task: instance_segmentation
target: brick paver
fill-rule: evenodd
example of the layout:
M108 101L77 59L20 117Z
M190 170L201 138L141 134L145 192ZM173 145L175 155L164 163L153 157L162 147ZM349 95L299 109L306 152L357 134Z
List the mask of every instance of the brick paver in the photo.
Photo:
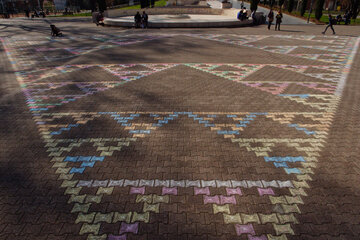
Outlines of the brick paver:
M125 30L94 29L86 24L78 23L79 27L97 33L72 35L54 39L41 34L2 35L1 81L1 162L0 239L258 239L357 239L360 234L359 221L359 170L357 159L359 150L357 120L359 115L357 75L359 71L358 49L360 38L346 35L324 36L315 33L316 27L307 28L307 33L258 34L259 29L249 30L247 34L238 30L165 31L151 30L144 32ZM41 22L31 22L28 27L41 30Z

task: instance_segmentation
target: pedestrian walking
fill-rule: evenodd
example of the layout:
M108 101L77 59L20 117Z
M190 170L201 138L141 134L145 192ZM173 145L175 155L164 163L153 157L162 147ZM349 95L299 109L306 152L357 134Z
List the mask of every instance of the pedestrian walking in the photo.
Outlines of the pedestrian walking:
M141 17L142 19L142 28L148 28L148 16L144 10L143 13Z
M276 21L275 30L279 30L280 32L280 25L282 22L283 15L282 15L281 11L279 11L276 16Z
M334 35L335 33L333 26L333 23L334 19L333 19L331 14L328 15L329 21L329 23L326 27L324 31L324 32L321 33L324 34L325 34L328 28L330 27L332 30Z
M270 28L274 19L274 14L272 9L270 9L270 11L268 15L268 30L270 30Z

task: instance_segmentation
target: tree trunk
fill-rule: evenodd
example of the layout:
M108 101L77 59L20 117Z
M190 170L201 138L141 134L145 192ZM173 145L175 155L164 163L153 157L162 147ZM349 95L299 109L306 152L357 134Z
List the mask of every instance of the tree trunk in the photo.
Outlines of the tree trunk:
M352 19L356 20L357 16L358 16L360 9L359 10L360 4L360 0L352 0L351 3L351 15Z
M303 16L304 16L305 12L306 12L307 4L307 0L302 0L300 11L300 15Z
M291 12L293 11L294 5L294 0L289 0L288 3L288 12L292 13Z
M316 1L315 14L315 18L318 20L320 20L321 17L323 13L322 14L323 8L323 7L325 0L318 0Z

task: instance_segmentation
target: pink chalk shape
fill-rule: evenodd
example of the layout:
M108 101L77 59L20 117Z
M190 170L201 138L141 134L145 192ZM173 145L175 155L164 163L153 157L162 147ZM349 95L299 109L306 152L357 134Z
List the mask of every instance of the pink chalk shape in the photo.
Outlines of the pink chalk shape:
M248 234L255 235L255 232L253 227L252 224L248 224L244 225L236 224L235 227L236 232L238 236L242 235L243 234Z
M131 187L130 190L130 194L145 194L145 187Z
M242 192L240 188L226 188L227 195L240 195L241 197L242 193Z
M257 188L260 196L267 195L275 195L275 194L272 188Z
M194 187L194 191L195 195L210 195L210 192L209 187L202 188Z
M265 235L257 236L253 236L249 234L248 235L248 240L268 240L268 239Z
M164 187L162 189L162 195L177 195L177 188L175 187L172 188Z
M215 195L216 196L204 196L204 204L206 204L210 203L210 204L214 203L218 204L220 203L219 196Z
M124 234L122 235L115 235L117 236L113 235L109 235L107 239L108 240L126 240L126 235Z
M236 200L235 196L225 196L221 195L220 198L220 202L221 204L225 204L229 203L232 204L236 204Z
M124 233L132 233L137 234L138 230L139 223L137 222L132 224L128 224L124 222L121 223L120 231L120 235Z

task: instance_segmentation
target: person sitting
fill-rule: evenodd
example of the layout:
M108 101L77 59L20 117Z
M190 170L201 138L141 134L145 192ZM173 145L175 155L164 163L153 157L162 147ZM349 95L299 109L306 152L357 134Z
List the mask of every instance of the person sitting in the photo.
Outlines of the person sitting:
M241 21L242 21L243 17L243 9L241 9L238 13L237 15L237 19Z
M336 24L340 24L342 20L343 20L341 15L339 15L341 14L337 15L336 20Z
M242 21L248 18L247 13L246 7L244 7L241 21Z
M39 14L35 8L33 15L32 13L31 18L38 17L39 17Z
M134 17L135 24L135 28L139 28L141 25L141 16L139 12L138 11Z
M99 25L104 26L104 21L103 23L104 19L103 15L100 11L96 16L96 22L95 22L97 26Z
M40 10L39 17L42 16L44 19L46 16L43 10Z
M142 27L144 28L148 28L148 15L144 12L146 11L143 11L142 18Z
M52 24L50 25L51 29L51 34L53 37L56 36L62 36L62 33L60 29L55 26L55 25Z

